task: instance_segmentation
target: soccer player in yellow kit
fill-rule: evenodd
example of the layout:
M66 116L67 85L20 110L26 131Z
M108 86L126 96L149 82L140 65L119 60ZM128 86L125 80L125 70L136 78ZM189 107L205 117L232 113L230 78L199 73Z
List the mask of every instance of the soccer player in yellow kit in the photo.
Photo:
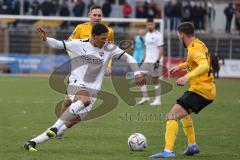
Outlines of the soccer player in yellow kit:
M176 81L178 86L182 86L189 81L190 85L189 90L184 93L183 96L177 99L177 103L173 106L167 115L166 129L165 136L165 146L164 150L156 154L149 156L151 158L174 158L175 154L173 150L177 134L178 134L178 121L181 120L183 127L184 131L188 141L188 145L186 149L183 154L186 155L192 155L196 154L200 152L199 148L196 143L195 137L195 133L192 120L190 114L193 112L197 114L205 107L211 103L214 99L216 95L216 91L215 84L210 62L210 56L208 50L206 46L202 41L195 37L195 33L193 24L189 22L183 22L178 28L178 35L180 40L187 49L188 50L186 62L172 68L170 71L171 74L179 70L186 68L188 69L188 73L184 76L180 78Z
M77 26L70 37L69 36L70 41L72 39L87 39L91 37L91 33L93 25L97 23L101 23L102 19L102 8L99 6L95 5L90 8L89 15L90 21L88 22L77 25ZM107 27L109 32L107 40L108 41L112 43L114 43L114 34L112 28L108 27Z
M89 11L88 17L90 18L89 22L84 23L77 25L77 26L70 37L69 36L69 40L76 39L87 39L91 37L91 32L93 25L97 23L101 23L102 19L102 15L103 15L101 6L96 5L92 5ZM114 34L113 29L107 26L109 32L107 40L109 42L114 43ZM106 70L106 75L110 75L111 71L111 60L109 64L108 63L108 68ZM68 53L69 55L72 53Z
M95 5L94 5L90 8L88 16L90 20L88 22L77 25L77 26L70 37L69 36L69 40L76 39L88 39L92 36L91 34L93 26L98 23L101 23L102 19L102 15L103 15L101 6ZM67 96L64 100L63 104L62 102L61 113L62 113L68 108L71 103L71 101ZM114 33L111 27L106 26L108 30L108 34L107 41L113 43L114 43ZM78 123L80 121L78 120L74 120L66 122L69 125L67 125L69 128ZM105 72L106 75L109 75L111 71L111 60ZM62 129L63 132L62 133L58 133L56 137L60 139L64 137L63 136L65 129ZM72 53L68 52L69 56L71 56L71 54Z

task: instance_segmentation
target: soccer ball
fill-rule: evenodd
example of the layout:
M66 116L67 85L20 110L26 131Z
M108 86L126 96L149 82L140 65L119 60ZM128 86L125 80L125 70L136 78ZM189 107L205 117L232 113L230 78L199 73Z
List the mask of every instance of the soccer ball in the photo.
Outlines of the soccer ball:
M141 151L145 150L146 146L147 146L147 142L146 138L143 134L139 133L135 133L131 135L130 135L128 139L128 144L129 150L134 151Z

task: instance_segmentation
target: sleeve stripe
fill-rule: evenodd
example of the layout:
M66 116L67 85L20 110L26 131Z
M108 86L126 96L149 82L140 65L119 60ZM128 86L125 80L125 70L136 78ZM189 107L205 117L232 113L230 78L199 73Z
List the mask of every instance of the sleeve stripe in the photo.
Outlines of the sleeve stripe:
M122 53L121 54L118 58L118 60L122 57L125 52L125 51Z
M62 41L64 48L65 52L67 50L66 45L64 41Z

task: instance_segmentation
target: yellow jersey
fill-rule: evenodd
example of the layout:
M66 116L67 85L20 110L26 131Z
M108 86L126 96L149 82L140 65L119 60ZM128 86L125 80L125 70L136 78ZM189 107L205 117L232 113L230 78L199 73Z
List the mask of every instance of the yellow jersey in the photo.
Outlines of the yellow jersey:
M86 23L79 24L75 29L71 36L69 37L70 41L72 39L87 39L91 37L92 25L90 22L86 22ZM107 27L109 32L108 33L108 42L114 43L114 34L112 28L108 27Z
M189 80L190 82L189 90L198 94L209 100L213 100L215 98L216 94L216 88L214 78L212 71L210 55L209 54L208 49L204 43L198 39L195 39L187 48L188 52L187 54L187 58L185 63L179 65L180 68L184 68L187 67L188 71L187 78L189 74L190 75L193 70L197 68L199 63L206 61L204 62L209 65L207 67L208 69L209 70L197 76L191 76Z

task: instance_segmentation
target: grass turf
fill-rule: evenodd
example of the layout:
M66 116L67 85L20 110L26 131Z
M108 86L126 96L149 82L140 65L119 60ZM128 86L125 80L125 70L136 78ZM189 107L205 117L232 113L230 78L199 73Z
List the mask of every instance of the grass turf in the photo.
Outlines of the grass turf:
M78 160L105 160L128 159L135 160L147 159L148 155L155 153L162 149L164 145L164 135L165 125L163 116L175 102L176 98L182 95L186 87L178 87L174 85L174 90L167 94L162 96L163 105L159 107L151 107L147 105L130 107L119 98L119 102L118 107L111 112L101 117L88 121L82 123L67 131L64 139L60 140L52 140L37 146L38 152L32 153L25 151L22 147L25 141L37 135L42 132L56 121L57 117L55 116L54 109L55 104L62 100L63 95L54 91L49 87L47 78L7 77L0 77L0 84L1 88L0 97L0 115L1 119L0 124L0 160L15 160L24 159L33 160L37 159L54 160L56 159L61 160L65 159ZM176 159L210 160L221 159L235 160L240 159L240 138L239 134L240 130L240 123L239 119L240 107L240 89L239 80L217 80L217 97L215 101L198 115L193 115L198 144L201 150L201 154L191 157L182 156L182 152L186 146L186 139L184 136L181 125L179 124L180 130L175 147ZM132 152L128 150L127 143L127 139L129 135L136 132L142 133L147 137L148 143L146 151L142 152ZM117 96L109 80L105 79L103 86L103 90L110 92Z

